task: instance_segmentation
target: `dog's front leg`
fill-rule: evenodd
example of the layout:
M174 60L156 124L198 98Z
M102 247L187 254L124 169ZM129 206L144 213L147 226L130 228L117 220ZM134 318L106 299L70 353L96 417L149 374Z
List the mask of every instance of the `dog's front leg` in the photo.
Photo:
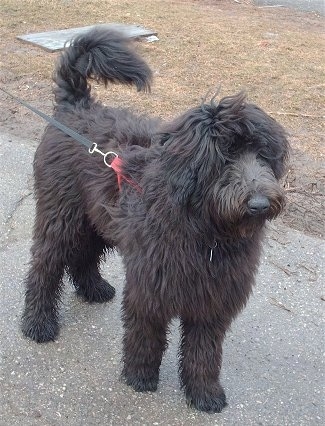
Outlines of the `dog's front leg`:
M189 320L181 319L181 327L180 364L180 373L182 386L184 389L188 404L199 410L209 412L220 412L226 405L226 400L224 392L219 382L219 376L222 359L222 345L224 334L215 322L207 322L199 320Z
M148 296L145 299L139 290L139 292L130 290L127 285L124 295L123 306L124 335L123 346L123 359L124 365L122 374L127 384L139 392L148 391L156 391L159 379L159 370L164 350L166 349L167 343L167 337L166 337L168 321L163 315L158 315L163 311L153 309L154 305Z

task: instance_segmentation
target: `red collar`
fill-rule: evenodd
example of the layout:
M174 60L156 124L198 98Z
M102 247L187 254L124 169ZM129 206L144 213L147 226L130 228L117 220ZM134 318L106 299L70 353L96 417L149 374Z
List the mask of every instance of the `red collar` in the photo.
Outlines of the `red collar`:
M122 173L122 167L123 163L121 158L117 156L116 156L111 163L110 166L115 172L117 176L117 179L119 190L121 190L121 187L122 181L125 181L139 192L141 193L142 189L135 181L130 178L129 178Z

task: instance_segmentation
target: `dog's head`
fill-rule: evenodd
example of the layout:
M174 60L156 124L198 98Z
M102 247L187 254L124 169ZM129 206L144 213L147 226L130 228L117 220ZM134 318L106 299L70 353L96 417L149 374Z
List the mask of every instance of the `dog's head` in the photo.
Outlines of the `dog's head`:
M243 92L237 95L223 98L218 105L213 101L190 110L167 126L160 136L160 143L164 146L161 158L169 194L175 204L190 209L200 215L203 220L214 222L225 234L237 232L241 235L249 234L257 227L261 227L267 219L274 219L284 207L284 194L279 181L285 172L289 148L284 129L274 120L254 104L247 103Z

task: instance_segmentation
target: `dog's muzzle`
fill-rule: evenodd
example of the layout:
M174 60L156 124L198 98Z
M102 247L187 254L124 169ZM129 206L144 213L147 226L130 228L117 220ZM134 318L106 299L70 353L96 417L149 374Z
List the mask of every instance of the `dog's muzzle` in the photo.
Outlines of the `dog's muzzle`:
M247 205L248 210L249 214L254 215L266 214L268 211L270 207L270 203L269 199L265 196L260 194L255 194L248 200Z

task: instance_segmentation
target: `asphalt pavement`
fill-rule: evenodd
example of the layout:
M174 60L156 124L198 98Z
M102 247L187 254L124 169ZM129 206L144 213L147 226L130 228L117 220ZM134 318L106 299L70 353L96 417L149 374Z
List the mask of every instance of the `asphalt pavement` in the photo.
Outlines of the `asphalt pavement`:
M34 211L34 202L32 194L32 165L35 143L3 133L0 139L1 208L0 273L1 299L0 304L1 367L0 386L0 426L42 426L143 425L186 426L197 425L306 425L310 426L324 424L324 377L322 368L324 344L324 278L324 241L284 227L280 222L272 224L269 230L256 287L247 307L234 323L225 340L222 380L228 399L228 407L220 414L201 413L187 407L179 385L177 369L178 324L176 319L172 327L169 346L161 367L161 380L157 392L144 394L135 392L120 381L122 333L120 305L124 276L121 260L117 255L109 259L103 267L103 274L118 290L114 301L99 306L80 302L76 297L71 286L67 283L61 313L61 334L56 342L39 345L22 337L19 326L23 300L23 279L28 267Z
M302 11L318 13L318 14L325 15L325 0L254 0L254 3L259 6L274 7L284 7L296 9Z

